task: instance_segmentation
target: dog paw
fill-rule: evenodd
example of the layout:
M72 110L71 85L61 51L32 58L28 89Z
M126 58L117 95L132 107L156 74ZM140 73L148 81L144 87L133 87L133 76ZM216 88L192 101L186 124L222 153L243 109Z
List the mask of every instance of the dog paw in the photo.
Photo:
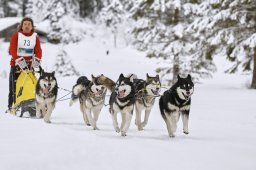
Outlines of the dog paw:
M176 136L173 134L169 134L169 135L170 138L174 138Z
M100 130L97 126L92 128L94 129L92 130Z
M145 127L147 124L148 123L142 122L142 127Z
M138 130L140 131L144 130L142 126L138 126Z
M127 132L121 132L121 136L127 136L126 133Z
M51 123L51 121L49 120L45 120L45 119L43 120L47 123Z
M47 123L51 123L50 119L44 118L44 121Z
M70 100L69 104L70 108L73 104L74 103L73 100Z
M36 116L38 119L42 118L42 114L40 114L36 113Z
M87 126L91 126L91 124L90 123L86 123Z
M120 128L116 127L118 128L115 128L115 130L118 134L120 132Z
M184 134L188 135L190 133L187 131L183 131Z

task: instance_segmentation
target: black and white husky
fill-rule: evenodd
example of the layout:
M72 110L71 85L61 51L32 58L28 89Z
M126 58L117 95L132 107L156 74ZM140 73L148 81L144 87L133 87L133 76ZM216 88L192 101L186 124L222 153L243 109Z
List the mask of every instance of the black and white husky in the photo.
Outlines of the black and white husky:
M36 99L35 103L36 107L36 117L39 118L43 117L45 122L47 123L51 123L50 120L51 115L53 110L55 107L56 100L58 91L58 88L57 81L54 75L56 73L54 72L50 73L44 72L42 69L42 71L36 86Z
M123 74L120 74L118 81L116 83L115 91L111 93L109 104L110 104L110 108L109 110L111 114L114 128L117 133L119 133L121 128L121 134L122 136L126 136L126 134L131 122L133 112L135 101L135 92L133 84L133 75L126 77L125 78ZM122 121L121 123L121 127L119 127L117 119L117 112L121 112Z
M147 73L147 78L146 80L138 79L134 79L134 85L136 96L135 108L136 112L136 117L135 124L137 125L138 129L139 130L143 130L143 126L144 128L147 124L149 116L155 102L155 98L159 96L159 94L161 86L160 80L158 75L154 77L150 77ZM144 109L145 111L145 115L144 120L142 123L141 118L141 114Z
M106 77L102 74L102 75L95 77L92 74L92 81L88 80L88 78L84 76L79 77L76 84L73 87L72 93L72 97L70 103L70 107L77 100L79 99L80 103L80 109L83 114L84 121L86 125L90 126L91 125L92 126L94 130L98 130L97 123L98 118L105 101L105 97L108 89L112 91L114 89L115 83L110 79Z
M183 125L183 131L186 135L187 134L189 133L188 126L189 115L191 102L191 95L193 94L194 90L194 85L193 83L190 75L189 75L185 78L181 78L179 75L177 82L168 90L164 92L159 101L159 105L161 114L167 126L168 133L170 137L175 137L175 133L177 128L177 123L179 119L181 113Z

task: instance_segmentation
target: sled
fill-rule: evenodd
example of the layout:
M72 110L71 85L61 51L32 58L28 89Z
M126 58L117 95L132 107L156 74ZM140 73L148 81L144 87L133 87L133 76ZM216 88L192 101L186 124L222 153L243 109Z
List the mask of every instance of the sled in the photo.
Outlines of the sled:
M19 75L16 81L15 80L16 85L15 94L15 99L12 107L11 114L18 116L19 116L22 117L24 112L28 112L30 115L30 117L32 117L36 115L35 100L35 93L36 89L37 79L33 70L28 68L23 68L20 66L21 69L15 72ZM20 114L18 115L18 113L20 110Z

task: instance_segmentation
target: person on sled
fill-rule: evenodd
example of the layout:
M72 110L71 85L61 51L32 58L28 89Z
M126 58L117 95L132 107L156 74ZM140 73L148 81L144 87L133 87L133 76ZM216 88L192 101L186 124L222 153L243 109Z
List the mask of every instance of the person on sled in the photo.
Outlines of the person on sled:
M34 23L32 19L28 17L24 17L18 27L17 32L13 33L12 38L11 36L10 47L9 52L11 56L10 66L11 66L9 77L9 86L8 107L8 111L11 112L12 107L15 102L15 93L16 85L15 81L16 81L19 75L16 71L20 69L28 68L32 67L31 66L32 57L36 57L39 65L42 57L42 51L40 42L39 38L35 32L35 30Z

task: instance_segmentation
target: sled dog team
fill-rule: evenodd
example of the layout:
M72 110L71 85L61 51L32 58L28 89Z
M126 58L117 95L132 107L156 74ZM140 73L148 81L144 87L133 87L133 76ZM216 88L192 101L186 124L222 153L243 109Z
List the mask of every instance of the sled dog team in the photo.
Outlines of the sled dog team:
M98 130L97 121L105 102L107 90L111 91L111 95L109 101L109 111L111 115L114 128L117 133L121 132L121 136L126 136L131 122L134 108L136 114L135 123L138 129L141 130L147 125L149 116L155 102L156 97L160 96L161 83L158 75L152 77L147 74L146 80L140 79L135 75L124 76L122 73L116 82L107 77L102 74L96 77L92 75L90 80L84 76L79 77L75 85L73 86L71 99L69 105L71 106L75 101L79 100L80 104L80 109L83 115L85 125L90 126L95 130ZM185 134L189 134L188 126L189 114L191 102L191 96L194 90L194 85L191 76L189 75L185 78L181 78L179 75L177 82L169 89L164 92L159 101L159 106L162 117L166 124L169 137L175 137L175 134L180 116L182 117L183 127L183 131ZM55 106L58 90L57 80L54 75L54 72L50 73L42 71L36 86L36 116L39 118L43 118L45 122L50 123L51 114ZM118 124L117 115L120 111L121 115L121 125ZM144 119L142 121L142 111L145 111Z

